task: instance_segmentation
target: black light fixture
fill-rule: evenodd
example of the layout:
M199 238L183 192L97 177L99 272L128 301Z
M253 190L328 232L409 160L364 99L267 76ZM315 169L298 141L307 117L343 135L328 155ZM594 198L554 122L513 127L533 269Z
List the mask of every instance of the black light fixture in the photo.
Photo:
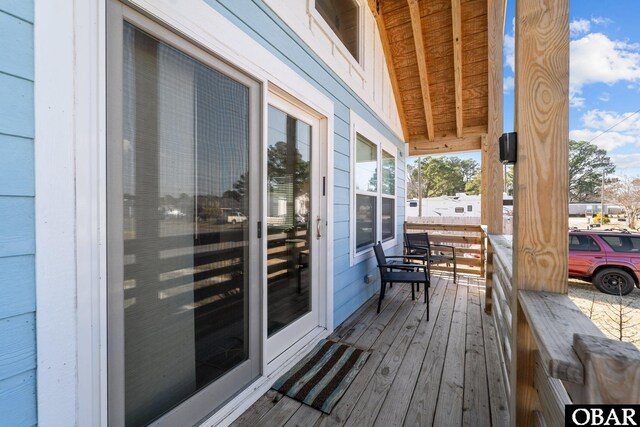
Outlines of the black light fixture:
M517 136L516 132L511 132L509 133L504 133L499 139L499 144L500 160L503 165L516 163L517 157Z

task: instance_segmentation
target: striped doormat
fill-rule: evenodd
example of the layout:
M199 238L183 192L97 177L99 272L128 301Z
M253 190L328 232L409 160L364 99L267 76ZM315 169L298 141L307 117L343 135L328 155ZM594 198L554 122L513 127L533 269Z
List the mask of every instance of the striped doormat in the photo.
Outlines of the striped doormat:
M347 345L326 340L322 340L312 352L276 381L272 388L292 398L328 414L345 392L370 355L369 352Z

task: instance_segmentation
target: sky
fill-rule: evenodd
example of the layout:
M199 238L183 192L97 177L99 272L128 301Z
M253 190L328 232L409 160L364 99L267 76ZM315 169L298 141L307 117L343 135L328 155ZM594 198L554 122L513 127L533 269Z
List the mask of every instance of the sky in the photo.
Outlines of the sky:
M606 150L616 165L616 175L640 176L640 104L640 6L640 0L572 0L570 4L570 86L569 139L591 141L598 146ZM504 54L504 132L513 131L514 125L514 28L515 0L507 0L507 9ZM457 157L480 159L480 153L468 153ZM602 135L599 134L626 118L630 117Z

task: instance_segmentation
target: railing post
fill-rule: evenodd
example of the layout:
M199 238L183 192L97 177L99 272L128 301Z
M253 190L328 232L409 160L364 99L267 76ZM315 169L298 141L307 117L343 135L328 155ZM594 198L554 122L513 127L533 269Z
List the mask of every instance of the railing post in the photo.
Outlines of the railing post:
M481 237L480 250L480 276L485 278L486 280L486 269L485 265L486 259L487 239L487 235L484 229L481 228L481 234L480 232Z
M512 313L513 317L513 346L511 417L513 426L532 426L535 421L535 411L539 404L534 384L535 360L534 356L535 340L518 301L518 292L522 290L545 291L566 294L568 290L568 140L569 44L569 0L517 0L516 5L515 24L516 69L515 76L515 129L517 133L517 161L515 165L513 283Z
M632 344L625 342L617 341L607 338L580 334L574 334L573 348L584 367L584 384L579 395L572 394L573 403L608 404L640 404L640 351Z
M485 281L485 311L487 314L491 314L492 308L492 301L493 279L493 250L491 242L486 235L486 249L487 253L486 258Z

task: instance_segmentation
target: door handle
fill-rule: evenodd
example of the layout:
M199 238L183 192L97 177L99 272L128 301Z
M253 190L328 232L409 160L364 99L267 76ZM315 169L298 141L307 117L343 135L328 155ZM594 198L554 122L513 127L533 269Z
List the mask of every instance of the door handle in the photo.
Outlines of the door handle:
M317 218L317 230L316 228L317 233L316 238L319 239L322 237L321 234L321 219L319 215Z

